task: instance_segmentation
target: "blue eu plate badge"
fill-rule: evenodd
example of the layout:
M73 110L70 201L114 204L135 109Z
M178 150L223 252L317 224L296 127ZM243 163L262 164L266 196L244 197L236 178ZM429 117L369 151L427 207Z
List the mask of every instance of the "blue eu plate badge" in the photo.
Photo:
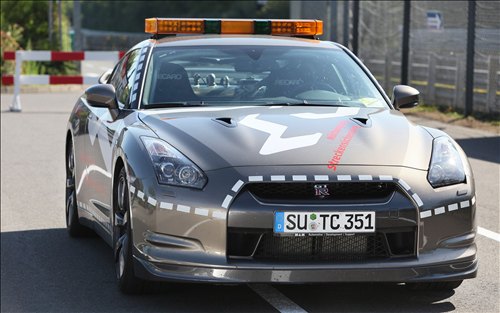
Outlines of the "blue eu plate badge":
M274 226L274 232L277 233L283 233L284 231L284 212L277 212L275 213Z

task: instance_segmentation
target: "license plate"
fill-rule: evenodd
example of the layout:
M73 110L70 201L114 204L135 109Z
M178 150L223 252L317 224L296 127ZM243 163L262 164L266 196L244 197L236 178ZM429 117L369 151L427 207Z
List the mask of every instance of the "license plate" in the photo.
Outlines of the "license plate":
M292 234L301 235L320 235L344 233L370 233L375 232L375 212L371 211L357 211L355 212L275 212L274 219L274 233L278 235Z

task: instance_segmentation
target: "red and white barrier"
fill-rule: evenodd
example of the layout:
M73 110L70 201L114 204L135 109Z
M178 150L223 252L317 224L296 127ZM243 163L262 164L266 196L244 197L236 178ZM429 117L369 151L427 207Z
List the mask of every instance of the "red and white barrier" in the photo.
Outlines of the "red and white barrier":
M96 84L99 77L91 76L66 76L44 75L21 75L22 61L112 61L115 63L126 53L122 51L84 51L70 52L48 51L5 51L3 54L4 60L15 60L16 64L15 71L15 75L2 75L2 85L14 85L14 95L13 102L10 108L11 111L21 112L20 93L20 85L39 84Z

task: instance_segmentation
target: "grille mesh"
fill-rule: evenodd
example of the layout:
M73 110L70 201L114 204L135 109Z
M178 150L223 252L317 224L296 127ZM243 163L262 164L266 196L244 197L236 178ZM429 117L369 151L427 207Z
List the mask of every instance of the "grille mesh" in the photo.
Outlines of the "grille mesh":
M395 189L394 183L378 182L345 182L323 183L301 183L291 182L289 183L253 183L248 185L247 188L252 194L258 198L265 200L346 200L374 199L387 198ZM320 197L316 195L315 185L327 187L329 195L324 195Z
M324 260L327 261L362 261L371 258L381 258L389 256L388 250L385 243L384 237L382 234L338 236L306 237L277 237L270 233L265 233L261 239L254 255L255 259L265 260L302 261Z

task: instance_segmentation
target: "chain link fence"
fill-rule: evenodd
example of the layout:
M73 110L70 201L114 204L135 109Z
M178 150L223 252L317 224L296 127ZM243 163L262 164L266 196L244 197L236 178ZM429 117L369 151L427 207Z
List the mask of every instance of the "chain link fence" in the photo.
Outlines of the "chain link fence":
M420 91L425 104L447 107L460 112L466 111L466 83L467 35L470 5L468 1L410 1L410 21L408 83ZM401 82L401 69L403 45L403 31L404 1L366 1L359 1L359 12L354 11L354 1L291 1L291 18L316 18L323 19L327 28L322 39L333 40L353 49L354 14L359 14L358 55L368 67L387 92L391 95L393 87ZM475 1L475 23L473 93L473 113L486 114L497 118L500 114L500 1Z

